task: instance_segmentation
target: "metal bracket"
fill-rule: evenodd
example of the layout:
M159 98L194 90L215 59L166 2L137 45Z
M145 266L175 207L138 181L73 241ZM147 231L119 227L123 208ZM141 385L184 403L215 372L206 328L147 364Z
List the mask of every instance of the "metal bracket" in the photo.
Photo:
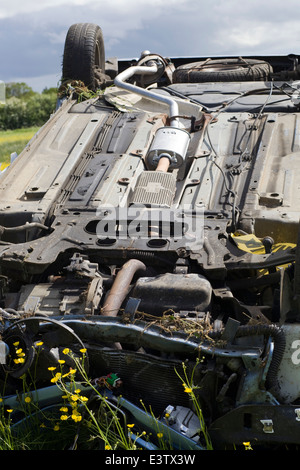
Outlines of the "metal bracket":
M267 419L263 420L260 420L263 426L263 432L266 433L274 433L273 422L271 419Z

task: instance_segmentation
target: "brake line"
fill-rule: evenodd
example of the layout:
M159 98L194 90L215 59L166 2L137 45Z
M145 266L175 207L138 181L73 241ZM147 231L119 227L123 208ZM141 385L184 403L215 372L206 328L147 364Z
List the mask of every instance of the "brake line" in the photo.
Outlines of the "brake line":
M223 177L224 185L227 192L229 194L232 196L233 200L231 204L232 206L232 231L235 231L237 221L236 218L236 213L241 211L236 206L236 200L237 194L232 190L234 189L229 188L226 180L226 176L223 169L221 168L215 160L211 160L214 165L218 168L221 173ZM209 125L207 125L205 130L211 149L215 155L215 158L219 158L219 156L214 147L211 140L208 129Z
M251 155L251 153L248 148L248 145L252 136L252 134L255 128L257 123L260 119L263 113L265 108L273 93L273 82L271 82L270 91L267 98L266 99L256 117L251 127L246 143L246 145L243 151L240 155L239 159L239 163L234 167L235 170L241 167L243 159L244 159L245 155ZM242 172L244 168L242 168L241 171Z
M250 139L255 128L257 122L261 117L267 104L271 97L273 93L273 81L271 81L270 90L267 98L263 104L252 125L247 139L245 149L241 154L239 160L239 164L235 166L235 170L241 166L242 160L249 151L248 146ZM215 160L212 160L212 162L220 171L223 177L225 189L226 189L227 193L231 195L233 199L232 204L232 228L235 229L237 220L236 219L236 214L241 211L236 205L237 193L233 189L229 188L226 180L226 176L222 168L217 164ZM205 131L211 148L214 153L216 158L220 158L214 147L211 140L208 129L209 126L207 126ZM224 106L218 110L218 112L212 116L214 116L214 121L224 110ZM242 95L239 95L226 104L226 108L234 101ZM245 92L243 95L249 94L249 92Z

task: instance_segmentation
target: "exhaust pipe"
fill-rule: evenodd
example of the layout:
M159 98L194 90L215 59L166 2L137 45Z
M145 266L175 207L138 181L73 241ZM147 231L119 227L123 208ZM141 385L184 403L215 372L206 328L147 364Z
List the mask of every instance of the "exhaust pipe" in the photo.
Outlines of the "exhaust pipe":
M191 137L189 133L179 127L179 107L177 101L166 95L159 94L152 90L148 90L127 82L128 79L135 75L155 75L158 71L158 66L154 60L149 60L148 65L138 65L130 67L117 75L113 83L120 88L144 97L150 100L166 104L169 106L169 115L170 125L158 129L154 137L150 147L145 157L145 162L148 170L141 174L137 183L133 198L132 203L141 203L147 205L170 206L176 191L176 177L170 171L181 167L185 162L187 152ZM144 181L149 187L149 183L154 182L159 183L161 189L159 195L156 190L151 192L148 188L146 195L142 186Z
M105 300L104 305L102 312L102 316L117 316L123 302L128 292L129 287L136 272L141 271L146 271L146 267L144 263L136 259L132 259L125 263L118 273L110 291L107 296Z
M157 73L158 69L157 64L153 61L149 61L149 65L145 66L134 66L130 67L116 76L114 80L114 84L119 87L128 91L138 94L151 100L163 103L168 105L170 110L169 115L170 122L172 127L178 127L178 117L179 111L177 102L171 98L167 96L161 95L154 92L137 86L126 82L126 81L134 75L149 75Z

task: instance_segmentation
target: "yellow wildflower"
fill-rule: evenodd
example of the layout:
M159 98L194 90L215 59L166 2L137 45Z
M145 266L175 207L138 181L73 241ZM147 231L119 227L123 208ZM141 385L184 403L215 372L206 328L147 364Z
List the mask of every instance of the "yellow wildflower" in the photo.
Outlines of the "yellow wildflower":
M78 422L82 420L82 416L81 415L77 413L73 413L72 415L72 419L76 422Z
M157 433L157 437L160 438L164 437L163 436L163 433L159 432L161 433Z
M130 428L134 427L134 424L127 424L127 427Z
M24 362L24 359L22 358L15 358L14 361L15 364L18 364Z
M66 407L61 407L60 410L62 412L68 412L68 408Z
M58 363L63 364L65 363L65 360L58 360Z
M84 396L82 396L81 395L80 400L84 402L88 401L88 398Z
M27 396L26 396L24 401L27 403L30 403L31 401L31 397Z
M13 409L8 409L6 410L8 413L12 413L13 411Z
M50 371L53 371L57 368L55 367L51 366L53 367L48 367L49 372Z
M43 341L40 341L35 343L36 346L40 346L43 345Z
M84 354L85 352L86 354L87 349L86 348L82 348L81 350L80 348L80 352Z
M64 348L63 352L62 350L63 354L68 354L70 351L70 349L68 348Z
M55 431L59 431L60 428L58 423L54 426L53 430Z
M189 393L193 392L192 391L192 389L188 387L185 387L184 392Z
M63 420L67 420L68 418L68 416L66 415L61 415L60 419Z

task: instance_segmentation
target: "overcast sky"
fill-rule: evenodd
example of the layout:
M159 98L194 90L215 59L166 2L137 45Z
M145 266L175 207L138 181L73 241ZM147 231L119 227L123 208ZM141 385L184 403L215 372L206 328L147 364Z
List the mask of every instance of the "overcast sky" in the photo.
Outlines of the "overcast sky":
M101 27L104 35L106 57L137 58L144 49L167 57L182 56L193 56L210 57L218 55L255 55L300 53L300 0L150 0L92 0L0 0L0 79L6 82L17 81L24 81L36 91L41 91L46 87L57 86L61 76L61 68L65 37L71 24L82 22L95 23Z

